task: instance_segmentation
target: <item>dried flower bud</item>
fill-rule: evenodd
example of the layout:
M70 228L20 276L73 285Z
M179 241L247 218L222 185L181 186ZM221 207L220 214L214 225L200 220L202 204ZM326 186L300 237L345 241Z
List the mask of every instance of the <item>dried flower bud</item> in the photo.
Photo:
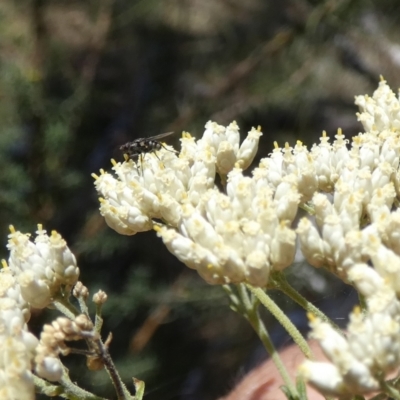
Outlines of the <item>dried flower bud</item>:
M93 295L93 302L97 305L102 305L107 301L108 297L106 293L104 291L100 290L98 292Z
M88 288L86 286L85 287L81 281L78 281L75 285L73 289L73 296L77 298L81 298L85 300L88 298L89 294Z
M101 357L95 356L88 356L86 359L86 365L89 370L94 371L98 371L104 369L104 363Z

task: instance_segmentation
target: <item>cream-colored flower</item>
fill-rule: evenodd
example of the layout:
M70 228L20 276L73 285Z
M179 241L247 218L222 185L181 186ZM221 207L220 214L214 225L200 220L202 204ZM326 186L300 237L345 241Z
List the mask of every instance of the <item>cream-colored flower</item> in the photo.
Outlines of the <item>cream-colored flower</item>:
M388 86L385 80L381 79L378 89L374 93L372 97L367 96L356 96L355 101L360 108L360 112L357 116L364 126L366 132L371 132L387 130L400 131L400 104L398 99Z
M298 370L299 375L306 381L323 393L329 395L343 395L349 393L348 389L344 383L344 380L339 370L335 365L325 362L316 362L307 360L301 364Z
M189 267L194 268L210 283L248 282L256 286L266 286L271 271L285 268L293 262L295 251L295 233L287 225L296 213L290 211L294 206L296 210L299 199L296 191L289 186L286 195L283 190L274 205L273 192L269 190L256 191L253 178L244 177L238 168L228 174L227 194L222 194L218 189L208 190L196 208L188 204L182 207L181 223L178 230L179 234L172 229L157 229L168 249ZM278 212L278 204L282 211Z
M302 218L299 223L297 230L298 235L303 253L303 255L311 265L318 268L327 265L327 262L325 254L326 243L321 239L319 234L317 230L308 218Z
M258 149L259 140L262 135L260 126L258 129L252 128L245 139L241 145L237 154L237 163L240 167L243 170L247 169L253 161Z
M372 260L380 274L392 280L392 285L398 291L396 259L400 253L399 216L391 211L400 192L400 174L399 101L383 79L372 97L356 97L356 103L360 108L359 118L367 131L348 140L339 128L332 142L324 131L319 142L308 149L299 141L293 148L288 143L281 149L276 142L272 153L261 160L250 176L245 176L242 170L248 167L255 156L261 134L260 128L251 130L240 146L239 126L234 122L226 127L211 122L207 123L202 137L198 141L185 132L182 137L180 154L163 148L155 154L148 154L138 164L131 160L121 163L114 163L115 178L105 172L96 178L96 187L102 197L100 210L112 228L123 234L131 234L150 229L157 223L159 233L171 251L188 266L195 269L211 283L246 281L264 287L271 271L286 268L293 261L296 237L292 224L296 221L299 205L305 203L315 211L315 224L302 221L297 229L303 254L313 266L325 266L347 281L352 266ZM382 247L374 250L367 239L372 235L376 235ZM378 254L384 255L390 263L377 260ZM221 176L222 190L215 178L217 173Z
M31 360L32 356L28 353L25 345L19 340L17 338L11 337L4 338L0 337L0 399L34 400L35 395L33 379L31 371Z
M271 269L285 269L293 260L295 252L295 233L289 226L295 218L300 198L297 188L298 178L294 175L287 176L274 190L263 185L257 176L249 177L243 176L243 168L247 168L254 159L261 134L260 128L251 130L241 145L238 125L234 123L224 127L209 121L202 138L196 141L186 133L181 140L182 150L179 155L164 148L156 153L145 154L140 163L129 160L122 163L112 162L116 177L103 171L96 178L95 185L101 196L100 210L109 225L119 233L131 235L155 227L170 251L189 267L195 269L209 283L249 282L257 286L266 286ZM226 186L225 192L221 192L216 181L216 173L220 174ZM164 228L157 224L165 224Z
M326 394L339 396L345 394L362 394L377 390L379 386L369 365L365 362L365 358L360 360L358 349L351 344L358 346L357 342L346 338L334 330L330 324L323 322L317 318L311 319L312 337L318 340L325 354L332 363L324 363L309 361L304 362L300 367L299 371L302 376L314 386ZM370 349L364 344L364 354L372 355ZM354 332L349 332L350 337ZM365 337L361 339L369 340ZM317 368L321 368L319 372Z
M35 242L29 241L29 235L23 234L11 227L11 233L9 236L8 249L10 250L9 265L10 269L15 275L21 289L22 297L35 308L43 308L49 305L53 299L62 287L69 289L77 282L79 275L79 269L76 264L76 260L74 256L67 246L66 243L57 232L53 231L49 237L39 224Z
M384 377L400 365L400 266L400 214L398 207L400 192L400 101L382 79L373 96L357 96L356 103L361 111L357 115L366 130L348 140L339 128L332 141L324 131L319 142L309 149L298 141L293 148L287 143L281 148L276 142L271 154L261 160L251 174L244 174L256 155L261 130L252 129L240 146L239 128L235 122L226 127L208 121L203 135L198 141L186 133L182 136L180 154L163 148L155 154L146 154L139 164L131 160L113 164L116 178L103 172L96 180L96 187L101 196L101 211L112 228L123 234L130 234L154 228L171 253L211 284L247 282L255 286L267 286L271 271L279 271L292 264L296 250L296 233L304 257L315 267L325 267L356 287L365 297L367 309L363 314L357 309L351 314L346 336L338 334L331 326L317 319L312 320L312 336L319 341L330 362L325 363L305 362L301 368L302 376L325 393L337 396L368 393L379 388L379 377ZM299 206L311 211L310 216L297 222Z
M35 398L33 378L31 373L34 354L38 342L37 338L28 331L26 323L30 315L28 305L22 297L18 283L9 267L5 265L0 272L0 399L17 399L30 400Z

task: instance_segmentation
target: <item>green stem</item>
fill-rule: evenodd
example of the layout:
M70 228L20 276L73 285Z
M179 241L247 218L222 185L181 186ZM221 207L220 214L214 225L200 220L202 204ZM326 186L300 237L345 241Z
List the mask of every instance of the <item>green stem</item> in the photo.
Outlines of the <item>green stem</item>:
M357 294L358 293L359 304L362 312L364 314L366 314L368 309L367 306L366 299L364 295L362 295L358 290Z
M270 281L275 289L281 290L284 293L308 312L312 313L323 321L328 323L337 331L342 334L343 332L337 325L320 310L307 300L292 287L288 283L284 274L278 272L273 274Z
M314 207L309 205L305 203L303 203L299 205L299 208L303 209L305 211L310 215L315 215L315 211Z
M312 358L312 353L309 347L307 342L303 336L297 328L271 298L267 295L265 291L259 288L255 288L248 284L246 284L247 287L257 298L271 313L285 329L293 339L307 358Z
M60 383L64 386L66 393L70 399L78 400L82 399L87 400L94 400L101 399L101 397L99 397L82 389L78 386L73 383L69 377L65 370L64 371L63 375L60 381Z
M118 372L110 355L108 350L108 346L104 344L99 338L96 342L103 362L113 384L116 391L117 397L118 400L128 400L135 398L130 394L122 380Z
M101 330L103 323L103 319L101 315L102 311L102 306L103 305L99 304L97 305L96 306L95 325L95 331L99 333L101 332Z
M81 313L82 313L89 317L89 311L85 300L82 296L78 296L79 308L80 306Z
M49 397L57 396L71 400L107 400L103 398L95 395L82 389L76 385L69 379L68 375L64 369L62 380L61 381L62 385L53 384L42 379L35 375L33 377L34 383L38 393L43 394Z
M118 400L124 400L133 399L134 397L130 394L119 375L117 370L108 351L108 347L99 339L94 341L96 345L98 351L115 388L117 395ZM63 296L60 296L54 299L53 304L57 309L65 315L73 321L78 314L79 316L79 311ZM88 347L92 350L93 348L93 341L87 340ZM97 324L96 328L100 328L102 320L96 320ZM69 379L66 374L65 381L61 382L66 385L68 382L67 378Z
M60 381L60 382L63 386L65 390L65 392L69 399L84 400L98 400L103 399L81 388L73 383L70 379L68 374L64 368L64 372Z
M246 290L245 285L239 283L238 288L239 293L243 306L236 310L241 313L242 313L249 322L259 337L279 372L293 399L298 399L298 394L296 388L291 379L279 355L274 346L266 328L261 319L258 312L258 302L251 301Z
M223 192L226 193L227 179L227 175L219 174L221 184L223 188Z
M54 307L67 317L72 320L74 320L76 316L80 314L79 310L74 307L69 301L70 300L63 296L58 296L54 298L53 303Z

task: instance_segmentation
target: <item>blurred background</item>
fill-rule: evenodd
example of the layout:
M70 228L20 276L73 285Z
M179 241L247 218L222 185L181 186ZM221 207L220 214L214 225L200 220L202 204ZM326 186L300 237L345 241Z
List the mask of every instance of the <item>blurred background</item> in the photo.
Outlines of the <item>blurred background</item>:
M91 173L111 169L110 158L123 159L117 147L133 139L170 131L178 133L167 141L178 146L182 129L199 138L208 119L225 125L236 119L244 135L253 126L261 125L263 129L258 159L267 156L276 141L293 145L299 139L309 146L317 141L324 128L332 138L340 126L348 138L362 130L355 116L354 96L374 92L381 73L395 91L400 84L400 3L395 0L366 1L334 0L269 0L1 0L0 6L0 207L1 257L8 258L5 246L10 223L24 232L34 232L39 222L49 231L56 229L61 233L77 256L82 280L93 293L100 288L110 295L105 308L104 336L112 330L114 336L111 352L124 379L129 385L132 375L146 382L146 399L213 400L227 393L249 369L266 357L247 323L229 309L225 294L220 288L207 285L170 255L153 232L127 237L119 236L106 226L98 210L98 202ZM327 274L316 272L299 260L287 273L295 286L339 322L344 320L355 299L351 292ZM113 391L105 372L87 372L82 359L69 357L65 360L71 369L72 379L101 396L113 398ZM289 301L276 292L275 298L302 330L307 329L306 317ZM264 317L278 346L284 346L288 339L267 313ZM44 321L51 321L57 313L49 311L35 314L29 325L37 334Z

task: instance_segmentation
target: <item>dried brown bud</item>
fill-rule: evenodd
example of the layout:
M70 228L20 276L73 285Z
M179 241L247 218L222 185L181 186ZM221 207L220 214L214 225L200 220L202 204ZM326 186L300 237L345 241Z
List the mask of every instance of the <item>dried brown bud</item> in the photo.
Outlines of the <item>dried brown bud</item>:
M94 294L93 298L93 302L98 305L102 305L103 304L107 301L108 297L106 293L104 291L100 290L98 292Z
M76 326L82 331L89 331L93 330L93 324L91 320L84 314L80 314L80 315L76 317L74 323L75 321Z
M86 286L85 287L81 281L78 281L75 285L73 289L73 296L77 298L81 297L82 298L86 300L88 298L89 294L89 292Z
M94 371L102 370L104 368L104 364L101 358L102 357L92 356L88 356L86 360L86 364L89 370Z

